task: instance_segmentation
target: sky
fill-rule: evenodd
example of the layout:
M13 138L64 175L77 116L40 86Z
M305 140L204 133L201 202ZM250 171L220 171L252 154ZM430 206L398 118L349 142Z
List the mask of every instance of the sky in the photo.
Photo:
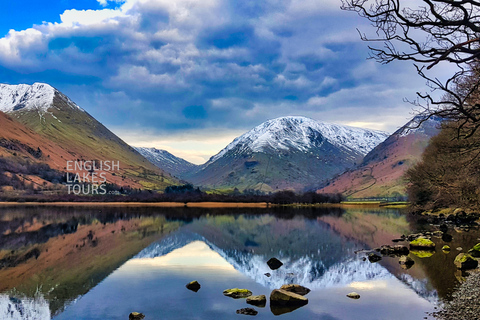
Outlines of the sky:
M0 83L12 84L42 82L50 84L62 92L129 144L136 146L161 148L197 164L203 163L238 136L267 120L288 115L306 116L315 120L394 132L412 117L412 106L403 99L414 99L417 91L425 91L425 85L409 63L400 62L382 65L368 59L368 43L362 42L357 31L371 33L375 30L364 20L353 13L340 10L340 0L113 0L17 0L0 2Z

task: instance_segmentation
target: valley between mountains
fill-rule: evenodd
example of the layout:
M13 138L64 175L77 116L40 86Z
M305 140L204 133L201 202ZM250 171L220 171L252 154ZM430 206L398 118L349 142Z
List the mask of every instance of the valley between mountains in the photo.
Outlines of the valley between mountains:
M340 193L348 197L386 197L405 195L403 176L406 170L419 160L430 138L438 133L441 119L430 119L415 129L411 129L418 119L414 119L391 135L385 132L322 122L299 116L287 116L266 121L235 139L202 165L195 165L164 150L130 146L63 94L48 84L36 83L32 85L0 85L0 190L3 195L17 196L27 194L65 194L70 177L80 171L67 172L67 161L84 162L96 165L104 161L116 161L121 164L119 169L106 171L103 177L109 191L113 190L118 195L144 190L152 192L163 192L167 187L189 184L204 191L224 193L244 192L271 193L284 190L290 190L298 192L313 191L320 193ZM81 181L83 189L94 181ZM94 175L95 167L89 172Z

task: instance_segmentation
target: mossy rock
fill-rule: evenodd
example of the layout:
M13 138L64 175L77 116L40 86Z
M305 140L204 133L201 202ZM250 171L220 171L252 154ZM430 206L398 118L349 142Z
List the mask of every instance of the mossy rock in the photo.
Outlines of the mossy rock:
M135 312L133 312L129 314L129 320L141 320L145 318L145 315L141 313Z
M233 289L228 289L223 291L223 294L226 296L231 297L236 299L239 298L244 298L248 297L252 295L252 293L251 291L246 289L232 288Z
M442 251L447 254L451 251L451 250L450 246L446 245L445 244L442 248Z
M480 257L480 243L477 243L473 248L468 251L468 252L472 257L476 257L476 258Z
M435 243L432 241L428 239L424 238L418 238L410 242L410 248L420 248L424 250L434 250L435 248Z
M456 258L454 262L458 269L465 270L471 269L475 269L478 265L478 261L471 256L471 255L463 253L459 253Z

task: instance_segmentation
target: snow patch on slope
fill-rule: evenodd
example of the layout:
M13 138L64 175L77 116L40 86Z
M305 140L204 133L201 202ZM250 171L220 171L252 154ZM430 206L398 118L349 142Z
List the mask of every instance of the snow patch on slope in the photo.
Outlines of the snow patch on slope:
M381 131L359 128L321 122L304 117L294 116L288 116L267 121L256 127L248 132L237 138L221 151L210 159L209 163L216 161L223 156L229 151L238 147L241 151L262 152L269 148L276 150L297 150L305 152L316 142L322 137L330 143L338 147L349 149L362 155L366 155L370 151L376 146L387 138L389 134Z
M62 99L66 101L69 106L74 109L76 108L82 111L85 111L67 97L51 86L44 83L35 83L32 85L23 84L15 85L0 84L0 111L7 113L11 113L20 110L35 110L39 112L39 114L43 114L47 113L47 110L52 107L55 95L59 95Z

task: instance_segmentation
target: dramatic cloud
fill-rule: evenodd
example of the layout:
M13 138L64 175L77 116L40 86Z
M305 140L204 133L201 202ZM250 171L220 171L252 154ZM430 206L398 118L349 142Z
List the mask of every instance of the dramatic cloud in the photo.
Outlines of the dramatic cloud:
M402 125L410 115L411 106L403 101L404 97L412 98L424 85L415 74L414 69L402 64L383 66L365 60L368 54L366 44L361 42L355 29L372 30L365 22L354 14L341 11L337 0L318 1L314 0L254 1L220 0L97 0L99 8L86 10L66 10L60 16L60 22L45 22L25 30L12 30L0 40L0 71L8 83L46 81L65 93L109 127L114 127L120 136L133 143L144 143L131 137L140 136L132 132L149 132L150 141L162 141L161 136L177 138L181 132L198 132L210 139L206 132L215 131L216 136L224 134L230 138L231 132L243 132L268 119L286 115L303 115L324 121L373 127L391 131Z

